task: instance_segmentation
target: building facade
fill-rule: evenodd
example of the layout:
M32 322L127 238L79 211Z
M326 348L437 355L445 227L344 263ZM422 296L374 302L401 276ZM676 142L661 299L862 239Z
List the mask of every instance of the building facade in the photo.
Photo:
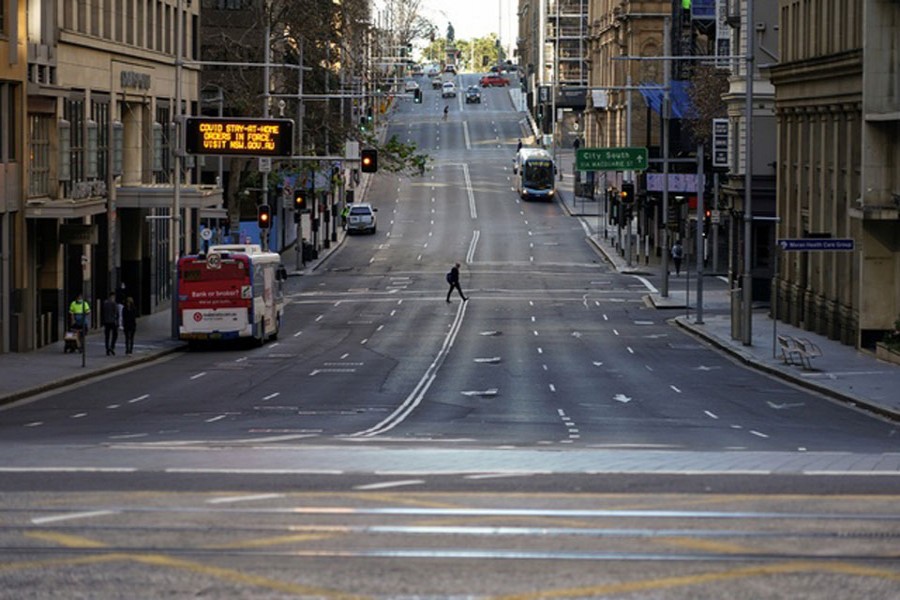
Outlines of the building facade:
M27 300L22 293L29 286L28 273L23 267L29 246L25 233L24 204L24 171L27 158L24 129L26 61L25 32L25 8L24 3L2 0L0 4L0 87L0 353L18 348L21 331L27 327L25 311Z
M200 94L197 38L200 4L173 0L148 0L124 3L105 0L89 3L78 0L31 0L27 2L27 55L26 150L31 157L26 170L23 278L19 280L23 323L16 333L16 350L28 350L59 339L66 324L68 303L80 292L95 303L123 284L145 314L170 306L174 265L177 254L194 249L199 210L222 203L219 190L196 186L190 160L176 160L181 114L196 114ZM174 216L175 176L179 178L180 211ZM179 72L182 104L176 105ZM184 166L176 176L176 162Z
M779 318L858 347L872 347L900 316L900 78L897 73L900 66L900 4L892 0L780 0L781 60L771 71L774 85L778 132L778 238L828 237L853 239L854 251L783 252L777 281Z

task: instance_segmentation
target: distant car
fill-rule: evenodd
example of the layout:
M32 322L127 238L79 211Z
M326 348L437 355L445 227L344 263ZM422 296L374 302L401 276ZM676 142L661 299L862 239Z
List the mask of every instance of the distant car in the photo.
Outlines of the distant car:
M431 78L431 84L433 89L440 89L443 83L442 79L441 79L440 75L436 75Z
M489 74L482 77L480 83L482 87L503 86L507 86L511 83L507 78L497 74Z
M348 233L353 232L365 232L376 233L377 226L375 213L378 210L369 203L358 203L351 205L347 218L346 229Z
M407 80L405 83L405 91L408 92L412 92L419 89L420 85L416 82L411 80Z
M476 86L471 86L466 89L465 95L466 103L481 103L481 93L480 89Z
M442 86L442 98L456 97L457 93L455 84L452 82L445 82Z
M457 72L455 65L451 64L449 64L445 66L444 72L447 73L456 74Z

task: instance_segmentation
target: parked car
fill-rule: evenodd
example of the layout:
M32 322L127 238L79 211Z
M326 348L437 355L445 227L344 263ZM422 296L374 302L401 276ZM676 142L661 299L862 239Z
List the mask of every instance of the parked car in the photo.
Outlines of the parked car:
M378 210L369 203L358 203L352 205L347 216L346 229L348 233L355 232L365 232L376 233L377 227L375 212Z
M465 97L466 103L481 103L481 93L480 89L476 86L471 86L466 89Z
M480 83L482 87L503 86L507 86L511 83L507 78L497 74L489 74L482 77Z
M442 98L456 97L457 93L455 84L452 82L445 82L442 86Z

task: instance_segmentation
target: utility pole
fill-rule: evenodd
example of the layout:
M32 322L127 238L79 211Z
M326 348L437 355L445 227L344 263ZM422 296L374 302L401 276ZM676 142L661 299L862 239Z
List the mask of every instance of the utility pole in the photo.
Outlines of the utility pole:
M741 300L743 312L742 317L743 324L741 337L743 345L752 345L752 233L753 218L752 207L752 129L754 66L754 41L753 0L746 0L746 21L743 25L746 42L745 105L745 143L744 224L743 267Z
M173 339L177 339L179 335L178 320L178 269L179 247L181 235L181 183L182 157L184 149L182 145L183 115L182 108L182 86L184 57L183 40L183 0L178 0L176 10L175 34L176 38L175 77L175 124L176 124L172 215L170 221L170 249L171 271L170 295L171 309L171 335Z

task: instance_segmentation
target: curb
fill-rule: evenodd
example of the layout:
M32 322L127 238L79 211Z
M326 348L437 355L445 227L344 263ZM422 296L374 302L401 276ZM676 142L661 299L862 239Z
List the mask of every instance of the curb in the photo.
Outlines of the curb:
M33 396L88 380L97 377L123 370L138 365L154 361L163 356L187 349L187 344L181 344L153 352L124 362L88 370L82 373L61 378L39 385L9 393L0 397L0 406Z
M738 359L741 363L754 369L830 398L895 421L900 420L900 413L885 408L871 403L865 399L850 394L839 392L772 366L758 360L754 357L739 350L702 330L696 328L677 317L669 320L688 333L709 343L716 348Z

